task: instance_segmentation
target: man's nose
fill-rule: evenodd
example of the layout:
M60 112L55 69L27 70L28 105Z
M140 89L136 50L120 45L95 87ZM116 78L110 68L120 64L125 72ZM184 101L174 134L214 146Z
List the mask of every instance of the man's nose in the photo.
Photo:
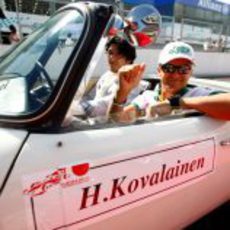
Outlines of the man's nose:
M114 57L115 56L111 54L109 55L108 56L109 59L113 59Z

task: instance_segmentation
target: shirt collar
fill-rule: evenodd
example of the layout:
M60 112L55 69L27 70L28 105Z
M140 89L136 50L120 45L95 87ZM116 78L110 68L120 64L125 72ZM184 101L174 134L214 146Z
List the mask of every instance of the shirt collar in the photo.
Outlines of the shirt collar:
M157 84L154 91L156 92L155 99L155 100L159 101L163 101L163 99L161 97L161 89L160 84ZM182 88L179 92L176 92L178 93L174 96L179 96L181 97L186 94L189 90L189 88L187 87Z

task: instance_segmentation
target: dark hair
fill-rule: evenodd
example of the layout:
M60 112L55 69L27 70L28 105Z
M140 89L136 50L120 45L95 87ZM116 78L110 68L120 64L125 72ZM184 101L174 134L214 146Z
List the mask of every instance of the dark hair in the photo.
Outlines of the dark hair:
M107 42L106 47L106 51L108 51L109 47L114 44L117 48L119 53L120 54L124 56L132 64L136 57L136 52L135 47L128 43L128 41L123 38L118 36L114 36Z
M14 25L10 25L9 28L12 33L16 33L17 31L15 26Z

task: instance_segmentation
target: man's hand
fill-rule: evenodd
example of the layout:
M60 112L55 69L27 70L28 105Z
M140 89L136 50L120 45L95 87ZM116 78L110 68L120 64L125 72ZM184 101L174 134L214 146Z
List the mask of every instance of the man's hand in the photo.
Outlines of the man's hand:
M126 65L120 68L118 72L119 82L119 89L117 93L116 101L120 102L124 102L128 96L132 89L133 89L138 86L139 83L142 77L143 73L145 69L145 64L133 64L131 65Z
M153 118L157 116L162 116L171 114L172 110L172 106L171 108L170 104L168 100L166 100L162 102L156 102L156 104L149 106L146 110L146 117L149 118Z
M9 39L11 43L14 42L19 42L20 40L20 38L18 34L16 33L18 32L11 32L9 36Z

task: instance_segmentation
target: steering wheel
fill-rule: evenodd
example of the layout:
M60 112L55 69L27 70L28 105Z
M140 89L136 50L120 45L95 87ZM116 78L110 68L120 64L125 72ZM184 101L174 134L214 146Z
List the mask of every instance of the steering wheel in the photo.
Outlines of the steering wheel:
M54 86L54 85L48 73L44 67L41 63L41 62L37 60L36 62L36 66L41 74L41 79L45 80L48 85L48 86L51 92L53 90Z
M42 106L43 105L44 105L47 100L52 92L54 87L54 85L48 73L42 64L38 61L36 61L36 65L35 66L37 70L38 74L36 81L33 85L29 91L30 98L29 102L30 110L36 110Z

